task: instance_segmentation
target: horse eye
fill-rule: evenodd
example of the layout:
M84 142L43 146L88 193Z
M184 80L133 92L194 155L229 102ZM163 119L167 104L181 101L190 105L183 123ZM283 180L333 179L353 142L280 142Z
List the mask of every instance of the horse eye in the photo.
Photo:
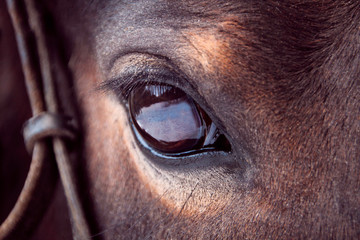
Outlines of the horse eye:
M222 135L206 113L195 103L193 99L184 92L178 88L168 85L156 83L150 83L143 86L138 86L133 89L129 96L129 108L132 121L136 129L147 145L161 153L168 154L185 154L194 151L208 149L229 150L230 145L226 138Z

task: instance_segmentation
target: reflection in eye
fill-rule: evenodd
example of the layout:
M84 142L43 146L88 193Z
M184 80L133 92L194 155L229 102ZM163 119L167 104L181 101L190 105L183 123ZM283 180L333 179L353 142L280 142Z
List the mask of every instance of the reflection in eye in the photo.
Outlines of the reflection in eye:
M222 145L229 145L226 139L219 131L211 120L203 110L184 92L178 88L163 84L155 83L151 83L144 86L139 86L132 90L129 97L129 106L132 120L136 128L139 133L149 146L160 152L171 154L188 152L194 150L205 148L215 148L216 142L221 136Z

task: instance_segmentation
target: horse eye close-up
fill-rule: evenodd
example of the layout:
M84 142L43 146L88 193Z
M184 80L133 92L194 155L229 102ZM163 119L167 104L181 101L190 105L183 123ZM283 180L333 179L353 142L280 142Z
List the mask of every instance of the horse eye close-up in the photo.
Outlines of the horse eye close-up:
M331 0L157 0L0 0L0 240L76 240L225 239L317 239L360 239L360 0L335 1Z
M146 83L146 86L137 86L131 92L129 98L129 109L132 121L136 130L143 139L146 144L158 151L167 155L182 155L191 154L205 150L223 150L225 151L229 149L229 144L226 138L222 136L219 130L209 117L193 99L184 92L178 88L168 85L156 83ZM219 138L222 142L219 144Z

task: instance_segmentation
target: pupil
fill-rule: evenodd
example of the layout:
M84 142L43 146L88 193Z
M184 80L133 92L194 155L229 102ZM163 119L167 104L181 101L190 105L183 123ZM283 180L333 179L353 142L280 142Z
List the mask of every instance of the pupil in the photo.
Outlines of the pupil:
M131 116L135 126L140 134L148 144L150 146L162 152L169 153L180 153L201 147L204 140L206 127L194 102L186 93L179 89L168 85L160 84L148 84L144 86L139 86L132 90L129 97L129 105Z

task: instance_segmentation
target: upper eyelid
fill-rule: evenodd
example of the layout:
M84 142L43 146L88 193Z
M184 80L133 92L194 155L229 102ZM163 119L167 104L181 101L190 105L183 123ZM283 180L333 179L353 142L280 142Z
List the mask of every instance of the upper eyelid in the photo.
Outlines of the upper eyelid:
M98 85L97 90L116 92L115 93L120 97L126 98L130 92L134 87L152 82L156 82L163 83L182 88L185 86L185 91L191 89L190 91L193 92L194 88L190 86L190 84L186 77L173 66L166 57L157 56L153 56L146 54L129 54L128 56L124 56L114 63L109 75L110 77Z

